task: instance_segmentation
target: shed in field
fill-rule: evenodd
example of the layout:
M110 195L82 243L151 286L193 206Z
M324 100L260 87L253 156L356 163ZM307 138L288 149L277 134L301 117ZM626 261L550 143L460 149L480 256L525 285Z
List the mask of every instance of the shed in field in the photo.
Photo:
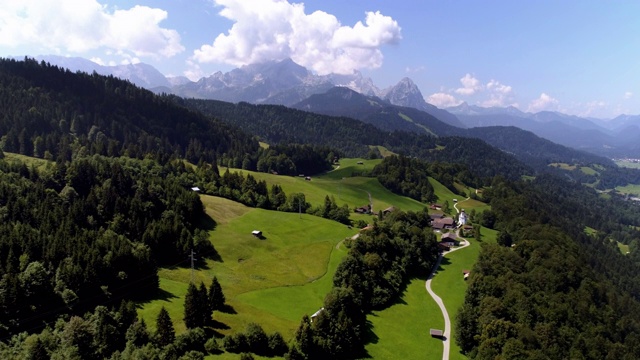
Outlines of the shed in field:
M430 335L433 337L438 338L442 338L443 336L443 330L437 329L432 329L434 328L430 329Z

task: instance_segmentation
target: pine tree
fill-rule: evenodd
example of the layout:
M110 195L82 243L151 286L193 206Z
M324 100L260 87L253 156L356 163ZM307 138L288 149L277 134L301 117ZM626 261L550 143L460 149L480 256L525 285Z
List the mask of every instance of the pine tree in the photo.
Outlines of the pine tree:
M212 311L210 311L210 307L208 301L208 296L207 289L203 282L201 282L198 290L197 303L198 313L202 315L198 318L200 319L198 326L202 327L208 324L211 320Z
M210 313L205 301L206 297L202 293L192 282L188 288L184 304L184 321L187 328L191 329L201 327L205 324L206 317L206 313ZM206 296L206 288L204 293Z
M208 302L211 312L215 311L219 311L223 309L226 300L220 284L218 281L217 277L214 276L211 285L209 289L208 298Z
M174 342L175 338L175 331L171 320L167 310L163 307L162 307L156 321L156 340L159 345L163 347L170 344Z

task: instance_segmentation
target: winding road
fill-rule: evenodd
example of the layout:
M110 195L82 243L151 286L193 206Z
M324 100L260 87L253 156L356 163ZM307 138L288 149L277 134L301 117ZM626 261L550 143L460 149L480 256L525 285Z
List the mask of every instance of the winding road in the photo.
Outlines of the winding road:
M445 306L441 298L436 294L435 294L431 288L431 283L433 278L436 274L439 266L444 255L441 253L428 278L425 285L426 289L429 294L439 306L444 318L445 324L444 328L443 341L443 360L449 360L450 347L451 329L451 325L449 316ZM470 245L470 243L468 240L460 238L465 243L460 246L447 252L448 253L460 250Z

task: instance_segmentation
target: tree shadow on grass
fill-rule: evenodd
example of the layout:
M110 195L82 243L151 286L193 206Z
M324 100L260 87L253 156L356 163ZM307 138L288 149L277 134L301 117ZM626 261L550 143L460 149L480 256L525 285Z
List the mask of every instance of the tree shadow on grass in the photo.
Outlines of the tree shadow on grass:
M450 265L451 263L451 261L446 257L442 257L438 268L437 271L438 272L444 271L443 265Z
M364 342L364 346L371 344L377 344L379 341L379 337L374 331L374 327L371 321L367 320L365 324L364 332L363 336ZM356 355L358 359L371 359L373 358L363 346L362 351ZM373 314L369 314L369 316L377 317L377 315Z
M176 299L179 297L172 293L160 288L158 288L156 292L152 293L148 293L144 296L140 298L139 297L138 306L142 307L142 304L148 303L156 300L169 301L172 299Z
M226 314L237 314L236 310L230 305L225 303L219 311Z
M217 226L217 222L207 214L203 214L205 215L200 216L197 221L197 227L205 230L210 231L214 230Z
M213 319L207 324L213 329L227 330L230 329L230 326L222 322Z

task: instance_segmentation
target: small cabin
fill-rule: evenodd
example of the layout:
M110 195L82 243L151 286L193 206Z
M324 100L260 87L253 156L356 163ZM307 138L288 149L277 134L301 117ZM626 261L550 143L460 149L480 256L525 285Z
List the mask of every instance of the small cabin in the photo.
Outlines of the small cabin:
M443 336L443 330L437 329L432 329L434 328L430 329L430 333L431 337L438 338L442 338Z
M359 165L363 165L364 164L363 161L358 161L357 164Z
M262 231L258 230L253 230L252 233L253 236L260 238L262 235Z
M192 187L191 190L195 192L200 192L201 190L200 188L196 186L197 187Z

